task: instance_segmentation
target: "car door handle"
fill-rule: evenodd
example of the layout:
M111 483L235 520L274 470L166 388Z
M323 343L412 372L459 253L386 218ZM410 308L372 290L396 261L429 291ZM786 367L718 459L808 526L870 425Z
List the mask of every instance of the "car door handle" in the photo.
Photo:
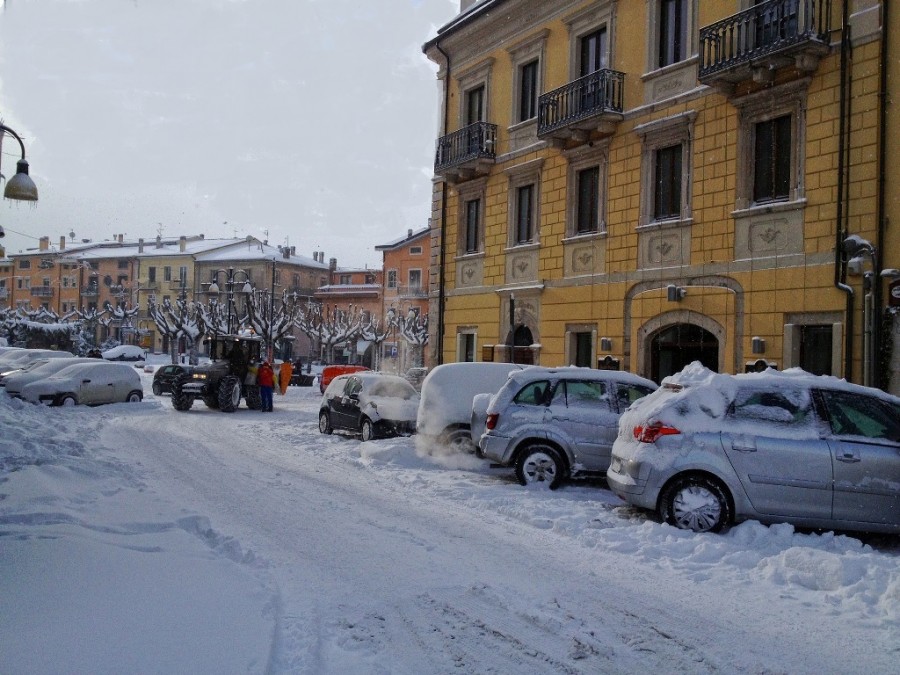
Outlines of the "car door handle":
M848 463L857 463L861 461L860 456L850 453L844 453L844 454L836 456L837 461Z
M733 443L732 446L733 450L740 452L756 452L758 448L754 447L756 446Z

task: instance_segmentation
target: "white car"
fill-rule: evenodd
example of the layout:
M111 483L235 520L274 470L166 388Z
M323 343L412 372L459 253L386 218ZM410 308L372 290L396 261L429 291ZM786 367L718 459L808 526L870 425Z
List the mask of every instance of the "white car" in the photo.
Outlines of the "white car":
M140 376L135 369L123 364L108 363L94 359L92 363L81 363L70 366L47 378L27 384L22 390L22 397L27 401L49 405L71 406L76 404L95 405L118 402L140 402L143 396L143 392Z
M104 351L101 356L106 360L125 361L141 361L145 360L145 350L141 347L137 345L120 345Z
M74 357L73 353L66 351L43 349L17 349L0 354L0 371L9 371L20 368L34 360L43 359L68 358Z
M4 377L0 385L5 386L8 396L21 398L22 390L26 385L53 375L68 367L81 363L97 363L97 359L84 357L74 357L70 359L55 359L34 361L29 366Z
M436 445L447 447L454 451L474 452L476 448L472 440L470 429L474 396L483 393L494 394L504 385L510 372L523 369L524 365L496 362L462 362L439 365L430 371L421 385L421 395L417 417L417 443L426 448Z

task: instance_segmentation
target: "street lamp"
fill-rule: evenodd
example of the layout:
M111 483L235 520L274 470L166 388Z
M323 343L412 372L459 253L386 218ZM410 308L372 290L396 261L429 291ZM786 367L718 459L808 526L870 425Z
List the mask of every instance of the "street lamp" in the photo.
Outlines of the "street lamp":
M234 287L237 282L236 275L240 274L244 274L244 283L240 291L243 294L248 294L252 292L252 287L250 283L250 275L246 270L240 269L236 270L232 267L217 270L212 274L213 279L208 288L208 292L218 294L220 290L217 282L220 274L225 274L226 278L225 283L227 295L227 328L228 334L233 334L232 325L232 308L234 301Z
M868 257L872 267L872 271L863 272L863 287L865 295L863 301L863 385L868 386L873 386L873 379L876 368L876 324L877 318L874 303L875 270L877 266L876 255L876 249L870 242L855 234L851 234L844 238L842 245L842 249L847 261L864 256Z
M16 173L12 178L7 181L4 193L4 197L11 200L32 201L38 201L38 192L35 184L29 175L29 166L25 156L25 149L23 141L15 131L0 123L0 136L4 133L8 133L14 137L19 143L21 150L21 159L18 160Z

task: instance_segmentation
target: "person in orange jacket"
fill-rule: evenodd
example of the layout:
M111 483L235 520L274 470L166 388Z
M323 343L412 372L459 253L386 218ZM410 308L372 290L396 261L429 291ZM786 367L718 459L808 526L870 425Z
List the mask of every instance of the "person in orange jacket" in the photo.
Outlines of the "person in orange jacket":
M258 370L257 377L257 382L260 388L261 404L261 410L264 412L273 412L273 406L274 371L268 361L264 361Z

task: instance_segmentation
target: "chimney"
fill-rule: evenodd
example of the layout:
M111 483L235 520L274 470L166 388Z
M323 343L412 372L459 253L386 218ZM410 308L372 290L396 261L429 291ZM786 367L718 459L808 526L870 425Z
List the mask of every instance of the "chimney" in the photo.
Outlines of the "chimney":
M39 238L39 251L49 251L49 236L44 236Z
M295 256L296 248L295 246L291 246L290 249L290 255L291 257Z
M179 241L179 252L183 253L186 249L186 236L180 236Z
M291 253L291 252L290 248L285 246L286 247L283 247L281 251L284 259L286 260L290 259Z
M412 238L413 232L412 228L409 228L408 231L408 238Z
M142 254L144 250L144 240L143 238L139 238L138 243L138 254Z
M117 237L117 241L119 244L123 244L124 242L124 235L122 234L118 234Z
M337 265L337 259L335 258L330 258L329 261L329 268L331 272L335 272Z
M162 247L162 242L161 235L157 235L156 240L156 248L160 250L163 246Z
M66 240L65 236L61 236L60 238L59 249L61 251L65 250Z

